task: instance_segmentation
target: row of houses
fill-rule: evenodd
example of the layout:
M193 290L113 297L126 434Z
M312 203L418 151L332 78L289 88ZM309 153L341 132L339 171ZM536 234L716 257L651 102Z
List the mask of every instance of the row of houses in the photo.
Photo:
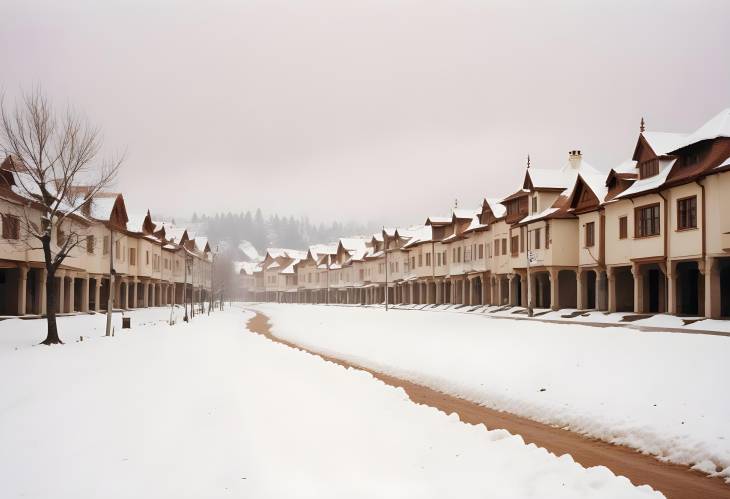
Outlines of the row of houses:
M153 220L148 209L146 214L129 213L122 194L115 192L98 192L90 196L78 187L81 209L65 219L52 236L52 243L57 250L70 234L79 234L82 243L73 248L57 272L54 286L57 313L106 311L110 292L114 309L128 309L204 300L210 291L212 272L212 254L206 237L196 236L185 229L166 222ZM43 251L28 233L28 224L40 226L41 212L31 199L20 194L24 190L18 188L24 173L23 165L9 155L0 165L0 316L42 316L46 311L46 270ZM110 272L115 276L110 290Z
M716 318L730 315L730 115L729 108L689 133L646 132L643 120L631 159L605 172L590 166L579 150L570 151L566 163L559 169L535 168L527 161L522 184L506 196L486 199L475 209L454 208L448 216L431 216L415 227L386 229L368 238L343 238L334 244L312 246L305 251L269 248L262 263L241 268L242 284L249 299L285 302L388 303L495 305L527 306L529 299L533 308L569 308L642 313L667 313Z

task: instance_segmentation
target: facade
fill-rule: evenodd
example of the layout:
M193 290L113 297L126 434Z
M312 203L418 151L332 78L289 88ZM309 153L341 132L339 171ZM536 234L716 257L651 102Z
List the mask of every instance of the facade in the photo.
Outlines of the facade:
M52 243L59 249L71 234L78 234L81 242L73 248L57 272L55 281L56 309L59 314L107 311L110 295L113 309L126 309L182 303L184 286L195 300L203 300L209 292L212 260L207 241L203 238L190 239L185 232L185 240L176 241L166 235L165 228L156 226L149 216L129 217L122 193L99 192L90 197L83 187L77 187L81 205L78 211L64 220L52 236ZM16 183L23 170L8 156L0 166L0 208L2 231L0 242L0 316L41 316L46 313L45 284L47 274L42 250L36 248L23 221L27 219L36 226L40 226L40 211L33 201L17 194ZM110 273L114 273L113 286L110 286ZM189 271L187 276L184 270L186 262Z
M309 302L325 288L330 303L369 304L386 301L393 304L524 307L529 304L534 309L598 310L639 314L664 313L713 318L730 317L730 218L721 215L730 211L730 109L725 110L691 133L648 132L642 127L630 159L605 173L586 163L580 150L569 151L567 163L559 169L533 168L528 161L522 185L507 197L484 199L479 210L453 208L451 216L429 217L423 225L402 229L386 229L368 239L341 239L334 254L325 260L312 257L300 265L310 273L315 268L329 275L328 285L310 281L298 301Z

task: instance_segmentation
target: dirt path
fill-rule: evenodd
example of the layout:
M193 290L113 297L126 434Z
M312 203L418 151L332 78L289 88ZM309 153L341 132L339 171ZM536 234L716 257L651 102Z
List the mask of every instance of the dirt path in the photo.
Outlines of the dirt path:
M559 456L568 452L577 462L586 467L602 465L612 470L615 474L627 477L636 485L647 484L660 491L669 499L703 499L730 498L730 487L719 478L711 478L680 465L664 463L629 448L591 439L569 431L553 427L511 414L490 409L468 401L442 393L432 389L304 348L294 343L277 337L272 334L268 317L255 311L255 316L246 324L249 330L263 335L275 342L304 351L340 365L366 371L387 384L404 389L413 402L432 406L448 414L456 412L462 421L473 424L484 423L488 429L503 428L511 433L521 435L526 443L533 443Z

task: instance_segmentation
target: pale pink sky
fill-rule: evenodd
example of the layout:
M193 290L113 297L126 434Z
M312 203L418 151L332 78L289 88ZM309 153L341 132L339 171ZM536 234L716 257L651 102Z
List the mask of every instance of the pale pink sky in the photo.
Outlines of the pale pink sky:
M103 127L108 152L126 148L129 156L118 184L132 210L150 209L172 215L255 208L322 219L376 220L388 225L421 222L429 215L446 213L456 197L462 207L476 206L484 196L499 197L518 189L528 152L535 167L561 167L571 149L582 149L586 161L606 171L631 155L642 115L650 130L689 131L730 104L730 1L627 1L515 2L439 1L181 1L103 2L3 0L0 12L0 85L12 100L19 90L38 84L59 103L70 102Z

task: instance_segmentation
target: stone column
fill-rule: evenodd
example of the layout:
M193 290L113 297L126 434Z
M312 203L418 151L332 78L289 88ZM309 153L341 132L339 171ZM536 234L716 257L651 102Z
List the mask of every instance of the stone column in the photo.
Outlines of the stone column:
M616 298L616 282L615 270L611 267L606 267L606 274L608 282L607 304L608 312L613 313L617 311Z
M508 290L508 304L511 305L515 305L516 301L515 292L514 286L515 274L509 274L508 281L509 281Z
M95 296L94 305L95 303L95 311L100 311L101 307L101 293L100 295L101 288L101 284L102 280L101 276L96 276L94 280L95 282L94 290Z
M549 271L550 288L551 298L551 310L557 310L560 308L559 297L559 293L558 270L551 268Z
M584 310L586 306L586 290L583 285L583 279L584 271L579 268L576 272L576 290L577 304L576 308L579 310Z
M717 263L717 259L712 257L707 257L704 263L705 295L705 316L708 318L719 318L721 313L721 293L719 269Z
M676 294L677 282L676 264L674 262L668 261L666 268L667 296L667 302L666 311L670 314L676 314L678 306Z
M42 315L46 315L46 285L47 271L45 268L41 268L37 274L38 286L37 284L38 293L37 293L35 310L38 314Z
M482 305L488 305L491 301L491 297L489 292L489 288L488 281L489 277L487 273L484 273L481 278L481 284L482 288L481 292L482 300Z
M57 313L64 313L65 295L65 271L57 271L56 276L59 280L59 284L58 291L56 299L57 303L56 304Z
M138 279L135 278L131 279L132 289L132 301L130 309L131 308L137 308L137 280Z
M82 293L81 300L81 311L85 313L89 313L89 278L88 274L82 278L81 295Z
M18 310L18 315L25 315L26 313L27 278L28 267L22 264L18 266L18 281L17 290L18 294L17 298Z
M69 277L68 303L68 312L72 314L75 310L75 281L76 277L75 274L70 274Z
M639 264L633 263L631 267L631 272L633 276L634 282L634 313L642 313L644 310L643 302L644 304L643 295L643 282L641 270Z
M607 310L608 306L607 293L607 284L606 273L600 270L596 270L596 305L597 309L603 311Z
M437 304L441 304L443 299L443 297L442 282L439 281L434 283L435 289L435 303Z

